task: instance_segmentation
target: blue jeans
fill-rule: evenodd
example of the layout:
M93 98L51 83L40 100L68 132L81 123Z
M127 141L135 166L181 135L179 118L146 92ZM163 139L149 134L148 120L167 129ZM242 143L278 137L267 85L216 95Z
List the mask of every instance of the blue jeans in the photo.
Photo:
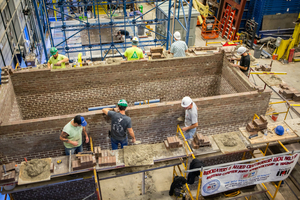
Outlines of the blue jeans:
M192 139L195 133L197 128L192 128L194 129L190 129L185 132L185 134L184 134L186 139Z
M70 150L71 150L71 154L77 153L76 154L83 151L82 143L80 146L72 148L66 148L65 146L65 151L66 155L69 155L70 154Z
M118 145L120 142L121 146L121 149L123 149L123 146L127 146L128 144L128 137L127 137L122 141L114 139L111 137L111 140L112 150L114 150L118 149Z

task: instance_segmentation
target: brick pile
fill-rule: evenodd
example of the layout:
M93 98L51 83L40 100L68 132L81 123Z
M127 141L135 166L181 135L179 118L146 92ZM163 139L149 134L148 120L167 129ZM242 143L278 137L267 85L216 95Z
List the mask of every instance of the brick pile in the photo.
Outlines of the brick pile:
M167 137L167 140L164 140L164 142L166 149L169 149L181 147L183 146L183 142L177 137L179 136L174 136L170 137Z
M258 71L268 71L266 72L271 71L272 66L271 65L271 64L265 64L255 67L255 70Z
M16 171L15 173L15 168L16 162L10 162L12 163L5 164L6 171L6 175L5 175L3 167L3 165L0 165L0 184L3 184L15 181Z
M101 157L98 158L98 161L99 167L109 166L113 166L116 165L116 157L112 151L108 150L102 150Z
M192 142L192 148L197 149L199 149L201 147L210 147L211 145L210 141L208 137L209 136L205 136L199 133L197 133L193 139Z
M251 135L256 135L258 132L259 131L266 129L267 129L267 124L268 124L267 120L265 116L261 115L259 119L256 119L251 122L247 124L246 129L250 134Z
M146 54L149 56L150 55L152 59L158 59L165 58L165 56L163 54L163 47L154 47L150 48L150 54Z
M279 93L283 95L286 99L291 99L295 101L300 101L300 92L294 88L289 86L285 83L281 83L280 86L281 90L280 88Z
M93 167L94 165L95 167L96 161L95 157L89 154L85 155L81 154L81 155L76 157L78 158L72 161L72 165L73 171L89 168Z

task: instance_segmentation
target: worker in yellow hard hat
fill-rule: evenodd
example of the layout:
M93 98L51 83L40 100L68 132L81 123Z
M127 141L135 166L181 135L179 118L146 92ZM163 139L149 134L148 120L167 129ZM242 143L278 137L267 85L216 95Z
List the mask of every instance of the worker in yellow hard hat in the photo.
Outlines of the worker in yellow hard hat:
M58 51L57 48L53 47L50 50L51 57L49 58L51 59L49 59L47 64L49 69L51 69L51 64L53 65L52 69L58 69L65 68L65 63L69 61L69 58L63 55L59 54L58 55Z
M137 47L138 45L138 39L137 37L133 37L132 42L132 46L131 48L127 48L124 54L124 55L127 59L128 61L144 59L143 51L139 48Z

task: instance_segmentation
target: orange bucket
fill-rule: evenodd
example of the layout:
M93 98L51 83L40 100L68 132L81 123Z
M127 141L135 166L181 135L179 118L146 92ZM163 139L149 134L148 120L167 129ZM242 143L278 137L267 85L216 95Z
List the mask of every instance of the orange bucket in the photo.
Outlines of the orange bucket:
M272 58L273 60L277 60L278 56L277 54L273 54Z
M273 114L272 117L271 117L274 122L276 122L278 118L278 114Z

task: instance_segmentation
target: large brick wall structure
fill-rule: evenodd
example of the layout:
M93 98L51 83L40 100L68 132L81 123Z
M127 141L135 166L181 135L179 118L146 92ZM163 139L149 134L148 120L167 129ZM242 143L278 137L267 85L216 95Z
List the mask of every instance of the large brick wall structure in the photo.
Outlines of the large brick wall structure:
M20 162L25 156L28 159L60 156L64 154L63 143L58 139L64 125L68 123L76 114L62 116L37 119L25 120L17 122L12 122L6 125L0 126L0 147L1 159L8 161L15 161ZM265 92L259 93L256 91L242 93L222 95L210 97L196 98L193 99L199 109L199 117L198 115L199 125L198 132L209 135L238 130L238 127L244 126L246 122L250 121L255 113L259 115L265 114L268 104L270 96L270 92ZM138 140L142 140L143 143L153 143L162 142L163 139L176 133L177 117L184 115L184 110L181 106L181 101L166 102L154 104L129 107L127 113L131 118L134 131ZM93 111L80 114L86 118L88 125L88 131L93 138L94 145L100 145L104 149L110 148L110 142L107 136L108 131L110 128L110 119L103 114L102 111Z
M24 70L16 72L12 75L12 79L14 88L21 111L23 115L23 119L30 119L84 112L90 107L109 105L117 103L119 99L124 98L132 105L136 101L141 101L151 99L161 99L161 101L172 101L181 99L184 95L188 95L193 98L219 95L223 64L223 54L218 54L213 56L194 57L177 59L172 59L132 62L128 62L115 65L108 65L93 67L70 69L55 70L51 71L47 69L39 70Z

